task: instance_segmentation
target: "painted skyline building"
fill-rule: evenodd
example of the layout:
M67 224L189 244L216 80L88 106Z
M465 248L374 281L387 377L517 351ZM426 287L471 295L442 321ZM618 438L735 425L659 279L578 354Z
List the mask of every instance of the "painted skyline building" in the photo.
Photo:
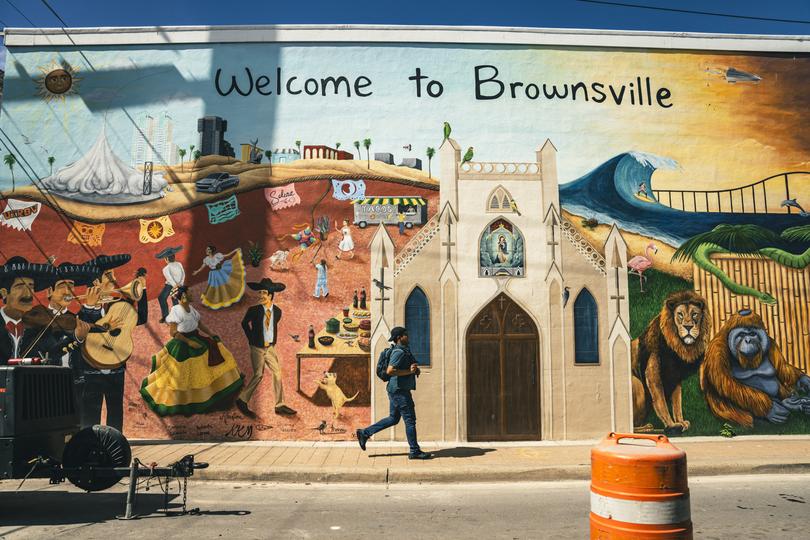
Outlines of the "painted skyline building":
M173 165L179 162L178 148L173 139L174 125L172 117L168 113L164 112L156 117L145 113L140 116L137 123L137 129L133 130L133 135L131 149L131 166L136 167L142 166L147 161L151 161L157 165Z

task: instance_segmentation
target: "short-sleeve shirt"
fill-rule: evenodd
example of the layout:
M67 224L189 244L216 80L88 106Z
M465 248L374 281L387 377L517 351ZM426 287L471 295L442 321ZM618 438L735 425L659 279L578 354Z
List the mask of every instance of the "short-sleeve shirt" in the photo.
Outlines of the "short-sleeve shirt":
M417 362L407 347L400 345L395 345L389 359L389 365L398 370L408 370L411 364L417 363ZM415 390L416 386L416 378L415 374L404 376L392 376L387 383L387 392L393 392L400 390Z
M197 330L200 319L200 314L193 306L189 306L189 310L188 312L179 304L172 307L166 319L166 322L177 324L177 330L182 333L189 333Z
M217 253L212 256L206 256L203 261L205 265L211 269L215 269L223 260L225 256L221 253Z

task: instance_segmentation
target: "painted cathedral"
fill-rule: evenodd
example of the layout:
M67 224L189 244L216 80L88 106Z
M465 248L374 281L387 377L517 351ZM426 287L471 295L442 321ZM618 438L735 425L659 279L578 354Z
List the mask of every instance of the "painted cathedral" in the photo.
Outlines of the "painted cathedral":
M615 226L603 246L592 246L560 213L555 147L548 139L537 151L533 163L462 162L459 144L448 138L439 150L440 211L397 253L387 230L380 225L371 243L372 360L386 347L391 328L404 325L409 331L411 348L422 370L414 397L418 409L420 439L450 441L545 440L596 438L608 431L632 431L632 413L626 245ZM372 379L372 419L384 415L388 408L384 382ZM402 425L389 432L393 440L405 439Z

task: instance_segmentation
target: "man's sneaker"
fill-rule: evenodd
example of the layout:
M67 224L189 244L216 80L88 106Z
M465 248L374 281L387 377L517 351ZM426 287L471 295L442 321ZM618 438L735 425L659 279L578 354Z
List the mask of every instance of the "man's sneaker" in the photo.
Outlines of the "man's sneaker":
M356 432L356 436L360 447L364 452L366 449L366 444L369 438L369 437L365 435L362 429L357 429Z
M414 460L423 460L432 459L433 455L432 454L421 451L420 452L413 454L409 454L408 459Z

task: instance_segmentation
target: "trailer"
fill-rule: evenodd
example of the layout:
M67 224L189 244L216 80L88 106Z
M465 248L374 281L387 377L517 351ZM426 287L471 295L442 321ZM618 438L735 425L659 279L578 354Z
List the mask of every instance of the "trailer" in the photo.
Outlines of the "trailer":
M209 467L207 463L199 462L190 454L167 466L145 465L137 458L133 458L129 442L121 432L109 426L97 425L80 429L77 402L72 370L68 367L40 365L17 365L13 366L0 366L0 480L47 478L51 484L58 484L67 480L78 488L91 492L109 489L125 478L129 478L126 507L121 519L135 518L133 511L140 477L148 480L182 479L183 508L180 513L189 513L186 507L187 480L196 470ZM168 489L164 489L164 506L168 515Z
M391 196L380 196L353 200L354 212L354 224L363 229L369 225L381 223L385 225L397 225L399 221L399 214L403 213L405 227L410 229L417 225L424 225L427 221L427 201L421 197Z

